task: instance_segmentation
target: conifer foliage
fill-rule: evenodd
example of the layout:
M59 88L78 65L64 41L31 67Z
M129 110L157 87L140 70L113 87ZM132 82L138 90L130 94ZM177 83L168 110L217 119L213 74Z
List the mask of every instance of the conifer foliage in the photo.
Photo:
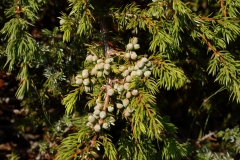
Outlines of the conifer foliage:
M55 126L61 140L53 152L58 160L73 159L107 159L112 160L121 159L126 160L135 159L144 160L161 159L168 160L172 159L177 160L193 156L204 159L211 153L211 158L219 156L213 153L205 146L192 152L189 142L180 142L176 135L177 129L170 121L168 117L160 112L163 108L157 101L157 97L164 90L178 90L190 83L191 77L184 70L184 66L181 62L190 54L203 67L207 77L213 77L215 82L219 84L219 88L227 90L231 101L240 102L240 70L239 51L229 48L233 42L239 40L240 29L239 20L240 0L212 1L206 2L214 12L208 16L199 14L194 7L198 2L187 2L179 0L149 0L124 3L122 1L68 0L68 8L66 12L62 12L58 18L60 25L51 31L47 29L40 31L45 40L38 42L29 32L29 28L35 24L41 14L41 9L49 2L38 0L13 0L4 14L10 19L1 30L2 35L6 35L7 41L3 55L6 60L5 66L9 71L18 71L19 88L16 93L16 97L33 110L32 105L38 102L38 107L43 108L43 114L45 118L49 116L44 110L56 101L65 106L65 114ZM217 135L225 140L231 139L222 131ZM225 158L234 156L233 152L225 154ZM207 62L198 60L202 57L207 58ZM239 147L235 146L233 150L239 153ZM235 128L233 135L239 128ZM239 137L232 140L236 142ZM61 41L58 36L62 36Z

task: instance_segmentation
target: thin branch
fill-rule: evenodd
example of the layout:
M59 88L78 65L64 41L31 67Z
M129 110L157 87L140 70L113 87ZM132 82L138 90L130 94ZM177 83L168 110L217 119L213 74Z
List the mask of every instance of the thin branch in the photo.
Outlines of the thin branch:
M212 136L216 134L216 131L212 132L211 132L199 139L198 142L201 142L207 139L213 140L216 141L216 139L212 137Z
M101 18L101 26L103 38L104 49L105 53L105 57L109 57L108 52L108 51L110 48L108 42L108 37L107 33L108 35L108 30L106 26L105 19L103 18Z
M205 21L214 21L218 22L218 23L223 25L224 23L224 21L220 19L214 18L210 17L212 18L208 17L201 17L199 18Z
M107 51L108 56L113 56L124 57L124 55L120 53L123 53L121 52L120 52L111 48Z
M220 0L221 10L222 8L222 10L225 18L227 15L227 14L224 4L223 0Z
M16 13L20 19L21 13L21 9L22 11L21 6L21 1L17 0L16 1L18 5L15 7Z
M214 53L215 55L219 55L220 57L220 52L215 49L210 42L204 35L200 34L200 35L205 42L208 46Z
M98 137L98 134L97 134L92 138L91 143L91 147L95 147L95 144Z
M84 149L76 151L75 153L70 156L71 159L76 157L76 156L85 152L89 150L88 146L87 148L86 146Z

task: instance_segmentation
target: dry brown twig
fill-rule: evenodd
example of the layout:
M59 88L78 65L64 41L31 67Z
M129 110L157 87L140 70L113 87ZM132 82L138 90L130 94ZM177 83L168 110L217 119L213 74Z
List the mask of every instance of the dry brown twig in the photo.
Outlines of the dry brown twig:
M201 141L209 140L216 141L216 138L211 137L213 136L216 137L216 131L212 132L211 132L207 134L199 139L198 138L198 142L203 142Z

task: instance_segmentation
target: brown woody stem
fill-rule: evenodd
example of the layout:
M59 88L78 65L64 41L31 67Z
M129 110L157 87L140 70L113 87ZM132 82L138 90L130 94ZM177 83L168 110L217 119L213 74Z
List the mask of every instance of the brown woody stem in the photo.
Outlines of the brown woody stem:
M224 9L224 4L223 0L220 0L220 2L221 8L225 17L227 16L227 13L225 7Z

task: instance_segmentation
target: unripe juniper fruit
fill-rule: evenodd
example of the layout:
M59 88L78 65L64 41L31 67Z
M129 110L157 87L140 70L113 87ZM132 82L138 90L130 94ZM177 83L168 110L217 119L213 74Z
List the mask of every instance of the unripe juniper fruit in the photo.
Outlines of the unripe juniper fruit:
M134 91L133 89L131 93L133 96L137 96L138 94L138 90L134 89Z
M138 50L140 47L140 45L138 44L134 44L134 48L133 46L134 50Z
M116 91L119 85L117 84L118 83L114 84L114 88Z
M87 78L83 80L83 84L86 86L90 84L90 80Z
M103 76L103 75L102 71L98 71L97 74L98 79L99 78Z
M133 69L136 71L139 69L138 65L136 64Z
M101 128L102 127L98 124L97 123L94 127L94 131L96 132L100 132Z
M106 63L105 65L104 63L104 69L106 70L110 70L111 67L110 64Z
M123 106L126 107L128 106L129 102L129 100L128 99L124 99L123 101L122 99Z
M89 73L87 69L84 69L82 72L82 78L84 79L89 77Z
M128 90L129 86L129 83L125 83L124 85L124 89L127 90Z
M131 30L132 35L133 34L136 34L138 32L136 31L138 30L135 29Z
M97 66L98 71L99 70L102 70L103 69L105 64L103 63L99 63Z
M127 59L130 59L131 57L131 55L128 51L125 55L126 60Z
M100 114L100 110L95 110L94 113L94 115L99 115Z
M80 78L82 79L82 76L79 74L75 76L75 79Z
M124 115L125 117L129 117L131 115L130 112L126 111L125 110Z
M117 89L119 91L117 92L122 92L124 88L124 86L123 85L119 85Z
M109 119L111 123L114 123L116 121L114 117L111 116L110 119Z
M130 113L134 112L133 111L133 109L132 109L128 107L127 106L126 111L128 111Z
M132 78L129 74L126 78L126 82L131 82Z
M151 61L147 61L149 62L145 65L148 67L152 67L152 62Z
M94 120L96 120L94 116L90 115L88 118L88 121L92 123L96 121Z
M119 71L122 72L125 70L125 66L119 66Z
M98 60L98 57L95 55L92 56L92 61L94 61L94 62Z
M82 79L77 79L76 82L76 84L81 85L83 81Z
M96 105L94 108L94 110L100 110L102 108L100 106Z
M93 124L91 122L87 122L86 126L90 127L91 129L93 126Z
M94 68L92 69L90 74L93 76L94 75L96 75L97 71L97 70L98 69Z
M131 58L132 60L136 60L137 59L137 55L136 52L132 52L131 54Z
M133 66L129 66L128 69L130 72L134 70L134 67Z
M131 96L131 92L127 92L126 94L126 98L129 98L127 99L131 98L132 94Z
M98 68L99 64L96 64L94 68L97 70L100 70Z
M134 46L132 43L128 43L130 44L127 44L126 49L130 51L133 50Z
M59 23L61 24L59 25L63 25L65 22L64 18L63 20L62 18Z
M123 104L119 103L116 103L116 107L119 109L123 108Z
M113 106L108 106L107 110L108 108L108 112L113 112L114 108Z
M105 63L110 64L113 60L113 58L107 58L105 61Z
M132 44L134 44L134 45L138 43L138 38L137 37L133 37L132 40Z
M109 124L107 123L103 123L102 128L107 129L109 129Z
M111 73L109 71L105 70L103 72L105 75L109 75Z
M105 118L107 114L106 115L106 111L101 111L99 114L100 118L104 119Z
M145 71L144 74L145 77L149 77L151 75L151 71Z
M91 90L92 89L88 86L84 86L84 89L86 93L89 93Z
M142 76L143 75L143 71L141 70L137 70L137 76Z
M127 70L125 70L122 74L123 77L125 77L129 75L129 71Z
M94 116L96 120L99 119L99 115L94 115L93 113L93 117Z
M125 109L126 110L124 111L129 113L129 117L133 111L133 110L128 107Z
M97 63L102 63L103 61L103 59L99 59L98 58Z
M76 84L81 85L83 82L83 80L79 78L77 79L76 80Z
M137 64L138 68L141 69L144 67L144 62L143 61L139 61Z
M96 81L95 78L92 78L91 80L91 84L94 85L95 85Z
M108 94L109 96L113 96L114 94L114 89L110 88L112 89L108 89Z
M141 58L141 61L145 63L149 62L147 61L149 60L145 57Z
M131 77L133 77L137 75L137 72L136 71L132 71L131 73Z
M94 109L97 110L95 109L99 109L99 110L103 107L102 103L97 103Z
M94 57L92 55L88 55L86 58L86 61L90 62L94 61L91 59Z

